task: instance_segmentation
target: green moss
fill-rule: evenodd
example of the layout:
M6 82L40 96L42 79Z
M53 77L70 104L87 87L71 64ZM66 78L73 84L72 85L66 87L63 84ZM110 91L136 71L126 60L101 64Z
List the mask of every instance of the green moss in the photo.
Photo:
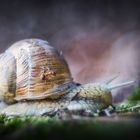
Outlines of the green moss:
M116 107L116 111L119 112L135 112L139 113L140 111L140 85L137 85L139 86L135 86L137 87L135 88L133 93L129 95L127 99L121 103L117 104Z
M140 111L140 101L132 101L127 100L123 101L123 102L116 105L116 112L135 112L139 113Z
M70 140L77 139L99 139L103 139L107 138L111 139L121 139L123 136L125 139L134 135L132 128L138 128L135 130L139 130L140 126L135 123L132 121L115 121L109 121L99 120L96 118L92 118L84 120L83 119L77 120L70 120L64 121L53 118L32 116L12 117L0 116L0 132L1 136L0 138L11 139L27 139L31 140L38 139L57 139L72 139ZM135 136L136 136L140 133L135 132Z
M91 139L100 138L107 138L105 137L111 138L115 137L120 139L122 135L123 136L128 133L129 134L130 129L134 124L131 122L125 123L127 122L117 122L119 123L113 122L101 121L97 120L94 118L87 120L71 120L67 121L57 120L53 118L29 116L17 117L12 117L0 116L0 130L1 138L12 139L31 139L29 140L36 139L63 139L84 139L93 138ZM122 130L121 125L123 125L123 129ZM127 136L128 135L124 136L127 137ZM119 135L117 134L120 133Z

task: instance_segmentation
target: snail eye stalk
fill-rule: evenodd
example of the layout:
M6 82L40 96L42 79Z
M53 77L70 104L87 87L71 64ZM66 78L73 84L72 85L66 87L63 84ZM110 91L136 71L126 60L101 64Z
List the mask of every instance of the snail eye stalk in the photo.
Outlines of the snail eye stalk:
M132 85L137 81L130 81L126 82L114 85L109 85L108 88L109 90L113 90L114 89L123 87L131 85Z

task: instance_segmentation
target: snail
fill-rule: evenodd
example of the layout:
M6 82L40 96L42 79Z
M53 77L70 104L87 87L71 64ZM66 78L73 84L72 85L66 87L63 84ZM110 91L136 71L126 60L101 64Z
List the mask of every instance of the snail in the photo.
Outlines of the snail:
M25 39L15 43L4 52L0 56L0 114L11 115L41 115L54 116L62 112L70 112L70 113L83 115L88 114L92 114L107 108L110 105L112 105L112 97L111 90L116 88L125 86L130 85L134 83L134 81L131 81L116 85L109 85L114 78L107 81L103 83L93 83L81 84L74 82L70 71L67 63L62 54L57 51L54 47L50 46L48 42L40 39Z

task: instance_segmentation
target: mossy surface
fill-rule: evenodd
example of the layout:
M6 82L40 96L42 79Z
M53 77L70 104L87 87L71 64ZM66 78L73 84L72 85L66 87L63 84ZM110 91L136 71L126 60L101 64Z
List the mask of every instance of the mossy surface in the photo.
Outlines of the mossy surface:
M45 139L57 139L55 140L62 139L71 139L69 140L78 139L111 139L109 138L115 139L119 139L123 138L128 139L131 137L139 137L140 134L139 134L138 130L140 130L140 125L136 122L133 120L125 120L127 121L110 119L105 120L104 118L99 119L99 118L80 119L78 120L59 120L54 118L31 116L16 117L12 117L0 116L0 135L1 135L0 139L23 139L27 140L27 139L31 140L40 139L40 140Z
M135 112L140 113L140 85L136 86L136 87L133 93L129 95L127 99L121 103L117 105L116 106L116 111L119 112Z

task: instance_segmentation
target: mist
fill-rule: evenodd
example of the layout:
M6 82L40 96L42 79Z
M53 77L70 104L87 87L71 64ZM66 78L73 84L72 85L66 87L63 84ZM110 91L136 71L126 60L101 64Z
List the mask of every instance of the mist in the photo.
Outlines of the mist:
M140 57L140 22L139 17L140 13L138 1L120 1L114 2L110 0L100 1L102 0L94 1L60 1L52 0L44 2L35 1L33 0L29 2L22 2L17 0L12 2L6 1L2 1L0 7L0 51L1 53L9 47L13 43L22 39L31 38L38 38L46 40L53 46L57 48L58 50L63 52L63 54L67 61L73 77L76 82L82 83L102 81L106 80L119 73L119 77L112 83L117 83L126 81L131 80L140 80L140 65L139 61ZM122 94L122 90L117 91L113 94L118 100L126 98L127 94ZM132 91L133 87L126 88L128 95Z

